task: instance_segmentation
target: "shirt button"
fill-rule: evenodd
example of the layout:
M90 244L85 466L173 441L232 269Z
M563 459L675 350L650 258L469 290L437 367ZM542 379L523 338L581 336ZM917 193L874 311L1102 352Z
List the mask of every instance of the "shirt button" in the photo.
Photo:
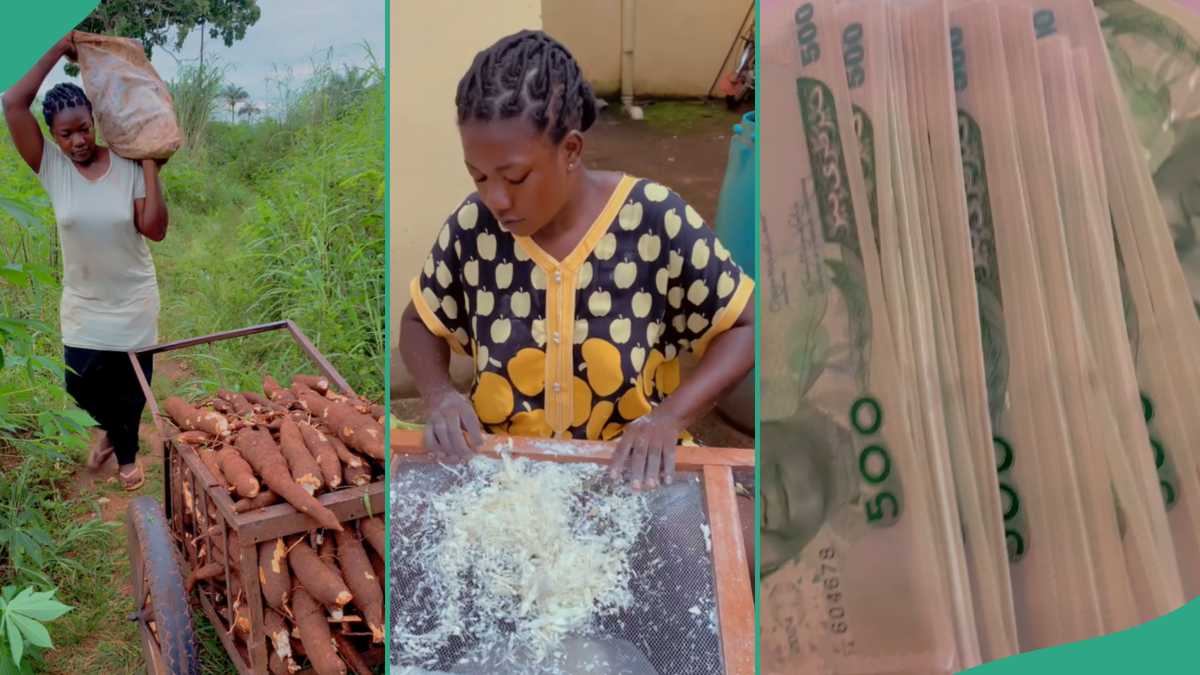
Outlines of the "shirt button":
M554 279L555 283L560 283L562 278L561 271L557 270L556 270L554 275Z
M555 344L559 344L560 342L560 333L556 331L553 335L553 340Z
M559 393L561 390L561 386L558 382L554 383L552 388L555 393Z

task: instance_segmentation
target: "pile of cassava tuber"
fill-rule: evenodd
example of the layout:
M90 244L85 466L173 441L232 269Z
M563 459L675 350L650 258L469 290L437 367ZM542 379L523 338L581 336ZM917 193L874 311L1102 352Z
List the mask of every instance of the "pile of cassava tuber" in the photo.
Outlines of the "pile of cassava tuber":
M180 430L174 441L192 446L217 483L229 491L236 512L246 513L284 501L311 518L311 531L259 543L258 576L271 674L297 673L304 662L319 675L371 672L364 653L381 653L384 636L384 576L385 526L380 516L343 523L316 498L322 493L383 479L386 413L382 405L337 392L325 378L297 375L288 389L266 376L262 394L223 391L195 406L175 396L164 401L164 409ZM189 592L198 585L229 611L230 630L242 643L250 639L250 612L240 568L238 532L216 521L216 508L200 509L188 480L181 481L189 558L198 562L186 581Z

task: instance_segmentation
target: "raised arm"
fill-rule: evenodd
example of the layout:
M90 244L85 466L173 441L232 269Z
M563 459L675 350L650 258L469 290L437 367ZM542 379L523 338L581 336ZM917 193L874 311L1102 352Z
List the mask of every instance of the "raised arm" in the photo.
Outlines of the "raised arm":
M63 55L72 60L77 59L71 33L60 40L44 54L22 78L3 94L2 101L6 122L17 150L26 163L35 173L39 172L43 149L44 137L37 122L30 109L45 78Z

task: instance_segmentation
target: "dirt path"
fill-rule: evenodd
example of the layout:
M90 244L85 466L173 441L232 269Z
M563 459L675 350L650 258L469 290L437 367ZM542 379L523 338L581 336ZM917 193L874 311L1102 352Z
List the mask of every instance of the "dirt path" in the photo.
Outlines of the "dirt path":
M620 171L661 182L676 191L703 216L710 220L715 218L729 152L733 124L740 120L740 115L726 110L721 103L666 102L647 103L645 121L633 121L616 106L607 106L587 135L587 160L591 168Z
M153 422L143 422L139 428L140 449L138 457L147 476L147 484L134 493L120 490L115 494L98 498L104 520L109 521L122 519L130 502L139 495L149 494L147 487L160 481L151 481L151 476L161 476L163 455L161 439ZM106 488L119 487L119 479L117 475L117 462L115 456L111 456L97 472L81 464L72 477L72 496L83 497L98 490L102 486ZM155 360L154 377L156 382L165 380L167 389L190 375L185 363L159 355ZM149 417L149 407L144 417Z
M152 422L143 422L139 428L140 449L138 457L146 474L146 485L134 492L126 492L120 486L115 456L111 458L95 473L82 464L74 473L70 481L69 494L73 499L95 502L102 520L120 525L113 530L113 539L106 544L105 555L116 562L110 587L118 592L101 595L97 601L107 606L89 609L107 612L113 620L81 644L73 647L70 654L62 654L52 663L50 672L74 675L83 672L140 673L145 668L134 624L123 620L132 609L131 582L126 556L124 520L129 504L138 496L151 495L161 499L162 488L163 460L159 435ZM168 388L189 376L185 364L161 356L156 359L154 378Z

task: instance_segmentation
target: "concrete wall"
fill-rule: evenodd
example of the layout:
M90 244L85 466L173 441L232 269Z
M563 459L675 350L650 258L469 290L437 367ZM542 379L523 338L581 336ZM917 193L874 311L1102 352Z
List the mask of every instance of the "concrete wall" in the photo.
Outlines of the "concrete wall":
M391 228L391 307L394 323L409 302L408 284L417 273L444 220L473 187L463 163L455 119L454 97L458 82L477 52L501 37L524 28L541 29L541 0L443 0L436 2L391 1L390 49L391 83L390 156L391 178L390 206ZM392 330L392 346L397 344L399 331Z
M621 60L621 0L542 0L544 30L564 44L581 65L585 76L599 95L619 93Z
M738 31L750 5L749 0L636 0L634 89L637 96L656 97L704 97L717 74L723 70L723 60ZM542 0L544 29L567 46L582 65L586 75L601 96L619 94L621 59L621 0Z

